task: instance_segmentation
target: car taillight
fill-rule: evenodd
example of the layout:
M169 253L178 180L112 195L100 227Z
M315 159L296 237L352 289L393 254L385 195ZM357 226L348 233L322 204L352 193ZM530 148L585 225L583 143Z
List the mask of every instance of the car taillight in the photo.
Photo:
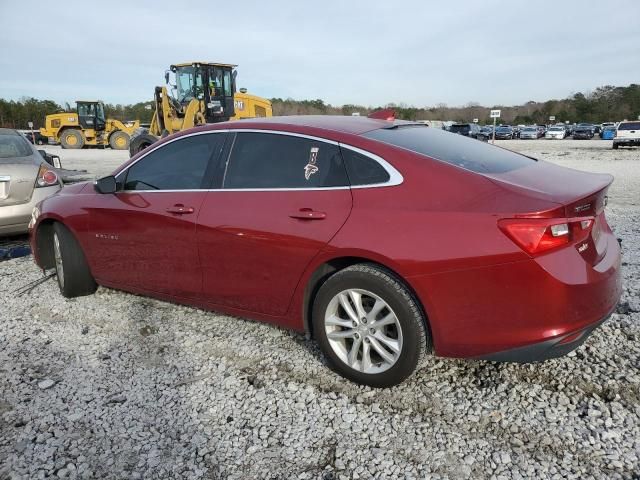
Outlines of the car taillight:
M41 187L45 187L55 185L59 183L58 177L56 173L48 168L43 164L39 169L35 185L36 188Z
M574 241L580 241L587 237L594 223L593 217L569 218L522 218L502 219L498 221L498 226L508 237L529 254L536 254L562 246Z

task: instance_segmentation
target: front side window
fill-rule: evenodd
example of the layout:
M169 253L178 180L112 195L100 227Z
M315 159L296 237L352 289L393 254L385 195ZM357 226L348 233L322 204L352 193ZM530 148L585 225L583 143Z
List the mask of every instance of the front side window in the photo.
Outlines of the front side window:
M205 181L205 174L211 158L218 154L223 145L224 139L224 134L201 134L183 138L167 144L150 153L134 164L126 172L126 178L123 186L123 190L187 190L207 188Z
M242 132L237 134L229 159L224 179L224 189L255 189L286 188L299 189L347 186L348 182L339 147L325 142L300 137L277 134Z

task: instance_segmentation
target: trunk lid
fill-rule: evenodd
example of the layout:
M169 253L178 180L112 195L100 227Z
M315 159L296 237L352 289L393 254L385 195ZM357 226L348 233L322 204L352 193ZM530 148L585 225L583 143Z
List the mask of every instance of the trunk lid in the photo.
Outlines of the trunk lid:
M12 158L10 163L5 159L0 159L0 207L20 204L29 202L31 198L39 169L39 165L35 163L34 159L30 157L24 158Z
M610 232L604 213L604 209L607 202L607 191L613 180L612 175L583 172L541 161L533 165L503 173L485 175L501 187L522 195L539 200L545 199L558 204L558 208L540 215L546 217L550 216L559 220L566 219L570 222L571 240L566 246L577 250L587 263L594 265L605 255L607 243L604 233ZM518 216L535 216L542 212L513 212ZM585 223L590 221L589 226L584 229L581 225L582 219Z

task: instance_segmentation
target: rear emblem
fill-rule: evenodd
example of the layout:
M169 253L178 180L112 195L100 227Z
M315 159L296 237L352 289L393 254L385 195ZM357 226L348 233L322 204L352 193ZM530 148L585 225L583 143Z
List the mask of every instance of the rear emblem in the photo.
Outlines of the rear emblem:
M581 253L587 249L588 248L588 244L586 242L578 247L578 251Z
M587 204L581 205L574 208L575 213L576 212L580 212L588 210L591 206L591 204L589 203Z
M312 147L310 151L310 155L308 163L304 168L305 180L309 180L311 176L319 170L318 166L316 165L317 157L319 151L319 147Z

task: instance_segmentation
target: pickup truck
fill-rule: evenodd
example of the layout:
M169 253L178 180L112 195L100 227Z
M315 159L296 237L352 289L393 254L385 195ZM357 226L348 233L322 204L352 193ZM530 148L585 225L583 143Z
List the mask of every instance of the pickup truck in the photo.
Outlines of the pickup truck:
M613 149L618 149L619 146L640 146L640 121L623 121L618 124L613 141Z

